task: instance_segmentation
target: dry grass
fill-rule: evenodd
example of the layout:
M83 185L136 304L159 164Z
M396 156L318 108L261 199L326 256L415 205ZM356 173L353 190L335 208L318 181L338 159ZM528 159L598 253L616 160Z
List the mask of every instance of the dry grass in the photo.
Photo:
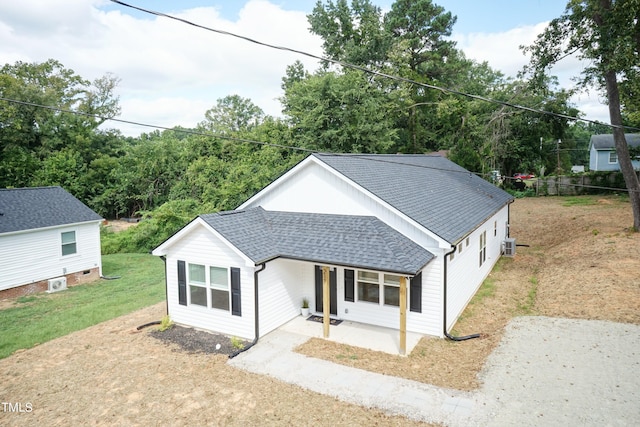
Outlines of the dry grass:
M79 331L0 360L0 401L31 403L33 410L28 413L0 413L0 425L222 425L227 426L272 425L332 426L339 425L403 426L426 425L405 418L388 416L380 411L353 405L263 376L248 373L228 366L226 357L178 352L144 332L136 333L135 326L163 317L165 306L161 304ZM477 376L487 356L497 344L509 319L519 314L538 314L640 323L640 243L640 235L624 231L631 223L629 203L613 198L593 199L593 204L564 205L568 199L548 198L516 200L512 208L512 235L531 247L519 248L515 259L504 259L490 277L487 295L472 303L454 329L457 334L483 332L483 338L459 343L424 338L409 357L392 356L318 340L309 341L300 351L336 362L451 388L472 389L478 386Z
M572 198L529 198L516 200L511 207L511 235L517 238L517 243L530 245L517 248L516 258L502 258L456 325L453 332L459 335L481 332L481 338L462 342L423 338L409 356L403 357L343 345L314 338L296 349L301 353L350 366L455 389L472 390L479 386L478 375L487 357L500 341L505 326L513 316L533 314L560 317L604 320L640 324L640 234L628 232L632 220L629 201L616 197L585 197Z

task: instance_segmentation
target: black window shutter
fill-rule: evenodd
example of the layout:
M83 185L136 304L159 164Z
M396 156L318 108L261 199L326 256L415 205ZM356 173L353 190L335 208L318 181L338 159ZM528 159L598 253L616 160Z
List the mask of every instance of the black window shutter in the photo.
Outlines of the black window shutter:
M422 313L422 273L420 272L410 280L410 311L415 312Z
M232 315L241 316L241 293L240 272L240 268L231 267L231 297Z
M354 302L354 270L349 269L345 269L344 272L345 295L345 301Z
M178 289L179 305L187 305L186 279L186 272L185 261L181 261L177 261L178 283Z

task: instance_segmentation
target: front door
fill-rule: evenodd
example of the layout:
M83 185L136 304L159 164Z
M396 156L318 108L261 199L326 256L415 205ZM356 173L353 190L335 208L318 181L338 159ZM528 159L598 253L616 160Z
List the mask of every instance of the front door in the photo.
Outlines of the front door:
M323 313L323 275L321 266L315 265L315 298L316 302L315 306L316 312ZM337 315L337 282L336 269L330 269L330 314Z

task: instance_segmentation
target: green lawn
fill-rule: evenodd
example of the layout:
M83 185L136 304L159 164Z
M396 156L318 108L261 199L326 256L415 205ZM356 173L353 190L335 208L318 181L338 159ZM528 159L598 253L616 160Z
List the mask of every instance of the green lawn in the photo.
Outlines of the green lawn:
M67 290L52 294L43 293L17 299L20 305L0 311L0 358L5 358L18 349L24 349L125 314L161 301L165 298L163 262L157 257L146 254L114 254L102 256L103 276L121 276L116 280L99 280L88 284L71 287Z

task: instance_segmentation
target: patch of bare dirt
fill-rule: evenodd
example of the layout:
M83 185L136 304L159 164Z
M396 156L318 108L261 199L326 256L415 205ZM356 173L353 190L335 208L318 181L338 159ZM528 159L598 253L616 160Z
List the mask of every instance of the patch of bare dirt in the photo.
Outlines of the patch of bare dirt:
M165 425L207 425L222 426L293 425L312 426L335 425L410 426L427 425L399 417L388 416L380 411L350 404L263 376L249 373L229 366L227 355L186 352L176 344L168 344L151 336L152 327L138 332L135 327L163 317L165 304L161 303L128 315L79 331L0 360L0 401L20 406L23 412L0 411L0 425L25 426L121 425L134 426Z
M105 228L114 232L117 232L125 230L138 224L137 222L131 222L123 220L105 220L103 224Z
M504 328L511 318L520 315L543 315L555 317L608 320L640 325L640 234L629 232L632 218L630 203L616 196L606 197L585 197L571 199L551 197L517 199L511 206L511 236L528 247L518 246L515 258L502 258L481 290L464 312L454 329L454 333L461 336L481 332L481 338L462 342L455 342L424 337L408 357L403 357L347 346L319 339L312 339L296 349L303 354L355 367L450 388L471 390L480 386L478 375L487 357L501 340Z
M49 342L0 360L0 402L30 404L32 411L19 413L0 411L0 425L216 425L235 426L258 425L368 425L401 426L424 425L401 417L391 417L379 411L350 404L263 376L253 374L228 366L226 354L189 353L176 344L154 339L150 328L137 331L135 327L163 317L165 303L156 305ZM640 324L640 234L627 232L632 223L630 204L615 197L591 198L592 203L566 206L567 198L548 198L516 199L511 209L511 230L518 243L530 246L518 248L516 257L502 259L479 294L469 306L455 327L455 334L463 335L480 332L483 338L457 343L425 337L408 357L400 357L315 339L301 346L300 351L311 356L365 369L446 387L467 390L479 387L477 374L501 338L506 324L514 316L531 314L605 320Z

